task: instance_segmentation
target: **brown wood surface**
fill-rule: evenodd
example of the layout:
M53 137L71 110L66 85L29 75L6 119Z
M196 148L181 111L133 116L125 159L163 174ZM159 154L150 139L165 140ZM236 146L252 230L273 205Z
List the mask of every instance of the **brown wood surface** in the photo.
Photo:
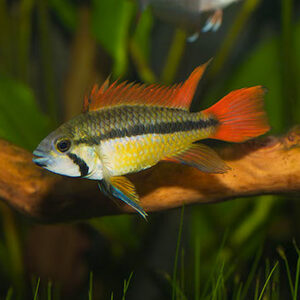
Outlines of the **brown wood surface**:
M296 127L284 136L280 137L266 137L241 144L228 144L218 151L220 155L232 169L224 174L209 174L203 173L194 168L173 163L163 162L149 169L130 176L141 198L141 204L147 212L170 209L185 204L214 202L254 195L269 194L291 194L300 195L300 127ZM28 216L42 222L57 222L81 219L106 215L132 212L131 208L122 203L118 205L103 195L99 190L96 181L74 178L69 178L53 174L35 165L32 161L32 154L4 140L0 140L0 198L15 209Z

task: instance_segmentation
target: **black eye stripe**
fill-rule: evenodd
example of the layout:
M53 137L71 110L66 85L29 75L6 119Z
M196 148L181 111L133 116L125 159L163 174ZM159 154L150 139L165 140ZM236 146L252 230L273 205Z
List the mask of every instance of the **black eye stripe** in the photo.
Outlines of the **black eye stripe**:
M88 176L89 168L85 162L85 161L80 158L75 154L71 153L67 153L68 157L77 165L79 166L79 170L81 175L81 177L85 177L87 174Z

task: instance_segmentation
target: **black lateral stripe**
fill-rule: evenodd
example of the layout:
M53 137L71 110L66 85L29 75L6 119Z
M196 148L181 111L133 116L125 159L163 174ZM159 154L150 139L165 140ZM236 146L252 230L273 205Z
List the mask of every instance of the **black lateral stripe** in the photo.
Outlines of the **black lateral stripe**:
M79 144L83 143L89 145L93 145L98 144L103 140L119 138L136 136L146 134L167 134L179 132L183 132L195 130L199 130L218 125L218 120L213 118L205 120L190 121L180 122L165 122L154 124L138 124L124 128L120 129L114 128L108 132L97 137L91 137L82 138L74 142L75 144Z
M89 172L89 168L85 162L85 161L80 158L75 154L71 153L69 153L67 154L70 159L72 159L72 160L75 164L79 166L80 174L81 172L81 177L85 177L88 173Z
M112 129L104 135L99 136L99 141L103 140L116 138L129 137L146 134L168 134L178 132L182 132L196 130L204 129L212 126L216 126L219 120L212 118L205 120L192 121L178 122L164 122L153 125L151 124L143 125L145 124L138 124L127 128L119 129Z

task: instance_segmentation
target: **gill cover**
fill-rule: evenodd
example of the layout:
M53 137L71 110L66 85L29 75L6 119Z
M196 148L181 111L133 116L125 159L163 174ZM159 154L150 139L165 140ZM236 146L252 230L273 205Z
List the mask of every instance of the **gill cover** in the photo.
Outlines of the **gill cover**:
M63 125L51 133L44 139L40 143L33 153L33 162L40 166L41 166L50 171L58 174L73 177L83 177L87 175L89 171L89 168L85 161L84 156L80 152L84 153L84 151L80 151L79 147L75 147L73 144L73 137L68 130L66 126Z

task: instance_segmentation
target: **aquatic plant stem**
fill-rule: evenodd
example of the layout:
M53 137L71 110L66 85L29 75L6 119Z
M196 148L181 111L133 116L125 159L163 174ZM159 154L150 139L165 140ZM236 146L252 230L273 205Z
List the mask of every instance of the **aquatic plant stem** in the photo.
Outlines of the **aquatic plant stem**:
M1 213L3 225L3 230L5 237L5 241L9 254L10 266L12 266L11 274L13 282L17 292L18 296L21 296L24 291L25 286L24 285L24 269L23 262L22 249L20 239L20 233L18 232L18 228L16 223L16 219L12 211L2 204L1 203L0 210L1 208Z
M246 0L243 5L242 9L241 9L229 30L225 38L223 43L214 60L211 68L208 73L208 76L213 77L222 69L230 53L243 29L245 24L258 5L261 0Z
M169 51L163 70L161 76L161 81L165 84L171 84L174 80L180 62L185 49L187 35L185 31L183 29L177 28L175 31L174 35Z
M151 36L153 25L153 17L150 9L146 9L139 17L133 34L130 39L129 44L129 50L134 64L139 75L143 82L148 83L154 83L158 81L154 73L151 68L150 63L150 54L152 46L151 45Z
M278 264L278 261L277 261L272 269L269 274L264 285L259 297L258 300L261 300L264 294L266 288L270 280L270 279Z
M34 0L21 0L20 3L20 12L18 28L19 28L18 37L18 51L19 55L16 57L19 59L18 64L18 77L25 82L29 81L28 80L28 71L30 51L31 34L32 28L31 19L32 21L32 14L34 6Z
M184 206L182 206L181 211L180 223L179 225L178 236L177 240L175 256L173 272L172 285L172 300L175 300L176 298L177 288L177 272L178 260L180 248L182 232L183 224L184 210Z
M78 9L78 25L74 34L71 49L71 54L68 71L65 79L63 91L64 120L68 120L82 111L82 100L93 84L98 81L100 82L104 80L105 76L97 72L96 68L97 54L100 55L97 51L97 44L95 39L90 32L91 24L91 12L87 7L83 6ZM105 62L105 59L101 60ZM94 80L96 76L97 80Z
M53 123L56 124L57 122L57 104L55 95L54 80L54 72L52 64L52 56L50 43L49 36L49 27L48 10L47 1L41 0L37 0L38 21L38 25L40 45L40 53L41 57L42 71L43 81L45 85L44 88L44 93L46 100L47 107L47 111Z
M32 299L37 300L38 298L38 296L40 284L40 278L38 278L34 293L34 298Z
M89 279L89 287L88 296L88 300L92 300L93 298L93 272L90 272Z
M298 72L297 67L295 63L297 54L295 53L294 44L293 32L294 28L292 23L293 17L293 0L281 0L281 12L282 30L280 43L279 47L281 54L281 72L280 72L282 83L282 99L284 104L282 106L283 112L282 117L283 128L287 128L296 121L300 121L299 113L300 109L297 99L299 99L300 91L297 76ZM291 110L287 108L294 107L295 109Z
M143 53L134 39L131 39L129 46L129 49L134 63L143 82L148 83L153 83L157 81L157 79L154 73L151 69Z
M195 282L194 284L195 290L195 300L200 300L200 241L199 236L196 236L195 243L195 268L194 272L195 272L194 278Z
M298 256L296 269L295 282L295 288L293 298L293 300L297 300L299 284L300 272L300 256L298 250L297 253L298 251Z
M12 48L13 50L12 39L12 35L11 30L12 32L11 23L11 19L7 5L7 1L3 0L0 0L0 58L2 73L3 71L6 73L11 75L13 71L13 63L14 59L13 54Z

